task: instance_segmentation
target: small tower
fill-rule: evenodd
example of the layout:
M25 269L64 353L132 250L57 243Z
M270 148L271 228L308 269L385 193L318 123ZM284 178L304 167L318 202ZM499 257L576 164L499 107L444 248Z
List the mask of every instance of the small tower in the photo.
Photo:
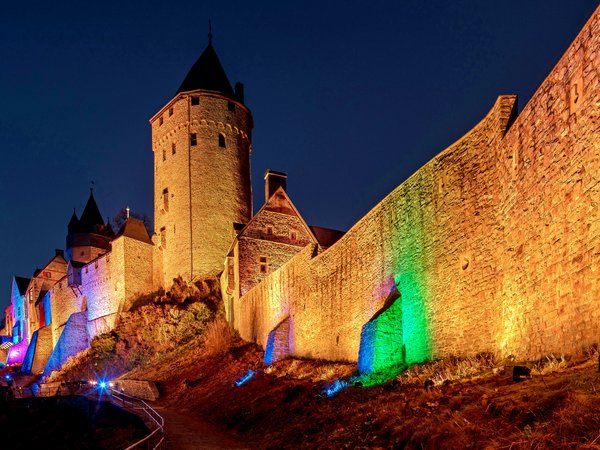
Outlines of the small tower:
M101 214L94 198L92 189L90 195L81 217L79 220L74 210L72 216L68 224L68 232L66 240L66 252L67 260L72 260L85 263L110 250L110 241L115 236L109 223L105 224Z
M212 36L210 32L208 45L188 73L175 95L150 121L152 129L152 149L154 153L154 173L155 285L169 288L174 277L180 276L188 280L201 276L214 276L222 270L224 260L232 240L234 223L246 223L251 219L252 209L250 167L252 118L250 110L244 105L243 86L239 82L233 90L212 44Z

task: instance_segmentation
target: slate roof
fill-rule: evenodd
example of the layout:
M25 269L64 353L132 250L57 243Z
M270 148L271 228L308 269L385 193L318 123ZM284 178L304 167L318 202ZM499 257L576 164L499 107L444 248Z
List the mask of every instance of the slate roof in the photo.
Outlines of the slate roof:
M18 277L20 276L15 276L14 278L20 295L25 295L27 289L30 282L30 278Z
M79 227L79 220L76 214L75 210L74 210L71 218L68 224L68 232L71 233L77 232Z
M121 236L125 236L143 242L153 245L152 241L149 236L146 228L144 224L141 220L131 217L129 217L122 226L118 233L117 232L117 237Z
M232 87L214 49L210 40L208 46L191 68L176 93L176 95L183 92L198 90L205 90L218 92L224 94L233 98L235 95Z
M315 236L319 244L323 248L327 248L331 246L337 242L345 233L344 231L315 226L310 226L311 230Z
M104 226L104 221L98 207L93 195L93 192L90 192L90 196L85 207L81 217L78 222L78 232L86 233L87 232L96 232L97 226Z

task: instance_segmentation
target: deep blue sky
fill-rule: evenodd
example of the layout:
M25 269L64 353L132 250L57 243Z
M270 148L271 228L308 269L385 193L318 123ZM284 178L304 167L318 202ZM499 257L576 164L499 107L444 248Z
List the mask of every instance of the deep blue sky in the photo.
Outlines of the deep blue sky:
M287 171L290 196L310 224L346 229L425 162L463 134L483 117L499 94L518 93L522 108L598 5L597 0L474 1L402 1L270 2L128 1L117 2L16 2L5 2L0 11L0 205L0 307L9 302L11 275L29 276L51 258L55 248L64 248L66 227L74 206L80 215L88 196L90 180L96 180L95 194L103 216L112 216L125 205L152 217L152 157L148 119L170 99L207 42L207 21L212 18L215 47L231 82L244 81L247 101L255 120L252 167L255 210L263 203L262 173L268 168Z

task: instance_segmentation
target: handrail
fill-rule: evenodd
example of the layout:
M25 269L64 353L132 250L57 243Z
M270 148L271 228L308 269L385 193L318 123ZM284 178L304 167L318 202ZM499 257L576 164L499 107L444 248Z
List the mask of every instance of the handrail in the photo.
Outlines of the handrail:
M150 449L161 449L164 443L164 421L163 417L144 401L140 399L118 391L111 387L109 391L111 399L114 399L116 405L134 411L142 411L141 415L151 420L155 425L155 429L149 434L125 449L126 450L130 450L138 448L143 444L146 444L145 448ZM152 445L151 441L155 438L158 439L156 445Z

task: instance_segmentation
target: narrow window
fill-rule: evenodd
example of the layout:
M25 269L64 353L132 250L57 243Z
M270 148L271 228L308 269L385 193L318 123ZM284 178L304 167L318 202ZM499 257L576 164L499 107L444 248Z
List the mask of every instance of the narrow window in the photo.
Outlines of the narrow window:
M219 147L223 147L224 148L226 147L225 136L223 133L219 133L219 140L218 138Z
M172 146L171 147L172 153L173 155L176 154L176 143L174 142L172 142Z
M269 226L266 227L266 234L269 235L273 235L273 227L269 225Z
M194 105L199 105L200 101L199 97L197 96L192 96L191 99L191 105L196 106Z
M163 149L162 152L162 160L165 161L166 161L166 150Z
M295 230L290 230L290 237L292 240L296 240L297 238L297 231Z
M43 276L47 278L51 278L51 272L47 271L44 271L43 274Z
M173 107L169 108L169 117L173 115L173 108L171 108Z
M166 249L166 228L164 227L163 226L160 230L161 241L161 245L162 249Z
M235 103L231 101L229 101L228 104L228 110L232 112L235 112L236 108L235 107Z
M162 126L163 124L163 122L164 120L162 115L159 119L159 126Z
M163 189L163 208L166 213L169 209L169 193L168 188L164 188L166 189Z
M268 264L267 260L267 256L260 256L259 262L260 266L260 273L267 273Z
M98 262L96 259L94 266L97 270L98 267Z
M190 145L192 146L196 146L197 144L197 134L195 133L191 133L190 138Z

